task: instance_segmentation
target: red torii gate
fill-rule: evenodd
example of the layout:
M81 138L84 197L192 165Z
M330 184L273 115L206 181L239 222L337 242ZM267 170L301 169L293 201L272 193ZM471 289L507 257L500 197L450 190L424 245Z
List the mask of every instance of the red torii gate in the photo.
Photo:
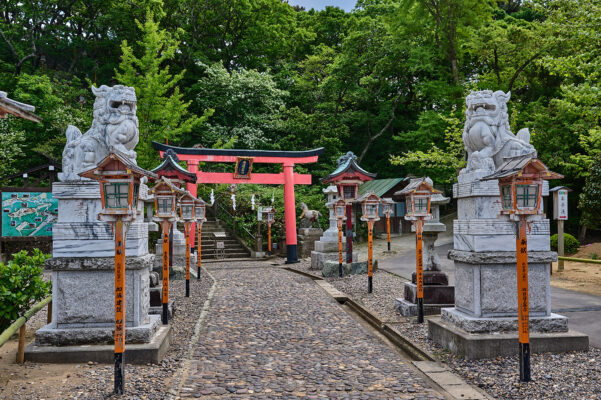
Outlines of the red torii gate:
M315 163L323 152L324 148L302 151L249 150L194 148L186 148L167 145L152 141L153 148L159 151L162 157L164 152L171 150L176 153L179 159L186 162L188 171L196 174L198 184L215 184L219 183L230 184L267 184L284 185L285 226L287 250L287 263L298 263L297 246L296 212L294 188L295 184L311 185L311 175L294 173L293 169L295 164ZM282 164L283 172L279 173L253 173L244 178L235 177L236 173L218 172L208 172L200 171L198 167L199 162L236 163L242 159L250 160L251 165L255 163ZM192 195L197 196L197 184L189 183L186 188Z

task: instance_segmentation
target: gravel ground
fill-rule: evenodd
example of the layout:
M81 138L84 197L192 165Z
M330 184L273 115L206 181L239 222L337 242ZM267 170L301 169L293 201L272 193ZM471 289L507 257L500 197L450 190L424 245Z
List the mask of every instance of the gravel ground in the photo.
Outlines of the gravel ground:
M402 296L403 284L406 280L388 272L376 270L373 275L373 291L371 294L367 293L367 275L352 275L341 278L324 278L339 290L347 295L357 302L365 306L376 315L384 322L399 322L406 319L394 311L394 299ZM300 263L288 265L288 267L314 275L323 278L321 271L310 269L310 259L303 259Z
M363 274L342 278L324 278L339 290L345 293L355 301L362 304L383 321L387 322L408 339L429 352L468 382L485 390L494 398L510 400L522 399L535 400L551 399L555 400L572 399L601 399L601 350L591 347L588 352L575 352L559 354L533 354L531 358L532 382L525 384L519 382L518 356L482 360L465 360L449 353L427 338L427 323L417 324L415 318L405 318L394 310L394 300L401 296L405 280L387 272L375 271L374 276L374 293L367 294L367 278ZM309 270L310 261L304 260L300 263L292 265L293 268L321 276L320 271Z
M375 338L309 279L278 268L273 268L263 262L246 262L243 266L230 264L210 265L210 271L218 281L216 290L195 351L195 361L191 366L181 391L181 397L234 398L273 399L277 398L378 399L441 399L403 359L386 345Z
M213 282L210 276L203 270L200 283L197 279L191 279L191 298L185 298L185 280L179 280L171 281L170 294L177 302L177 309L174 317L170 322L172 329L172 341L166 357L159 364L137 365L125 365L125 395L119 398L128 399L164 399L172 378L178 370L187 354L190 340L194 332L194 328ZM60 388L53 393L49 393L42 383L25 385L18 395L12 395L10 399L106 399L112 397L114 367L111 365L97 364L91 363L74 365L73 382L64 381ZM42 311L37 314L30 324L32 329L36 326L40 327L45 324L46 313ZM35 369L37 364L28 362L22 368ZM0 398L9 398L4 396L0 390Z

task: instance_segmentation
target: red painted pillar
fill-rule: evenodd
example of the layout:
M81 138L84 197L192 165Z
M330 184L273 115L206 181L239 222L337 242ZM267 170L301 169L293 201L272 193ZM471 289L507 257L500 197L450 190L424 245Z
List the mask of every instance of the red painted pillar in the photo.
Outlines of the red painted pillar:
M196 174L198 171L198 160L187 160L187 168L189 172ZM195 197L197 197L197 183L186 183L186 189ZM190 243L192 243L192 247L196 242L195 240L196 224L197 223L193 222L190 229Z
M287 264L298 262L297 249L297 240L296 217L294 186L293 163L283 163L284 183L284 197L285 219L286 242L287 248Z

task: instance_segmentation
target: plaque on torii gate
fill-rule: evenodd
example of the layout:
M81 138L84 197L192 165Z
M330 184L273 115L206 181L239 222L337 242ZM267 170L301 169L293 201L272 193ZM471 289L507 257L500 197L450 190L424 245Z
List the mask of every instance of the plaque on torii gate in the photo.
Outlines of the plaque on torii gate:
M181 161L186 161L188 171L196 174L198 184L284 184L285 227L287 251L287 263L298 263L297 242L296 215L294 185L299 184L311 185L311 175L294 173L294 165L318 162L318 157L323 153L324 148L302 151L254 150L194 148L187 148L172 146L152 141L153 148L159 151L161 155L169 150L173 151ZM241 159L245 161L245 167L241 172L237 168L230 172L207 172L199 170L199 162L233 163L239 168ZM282 164L283 172L277 173L251 173L251 166L258 163L275 164ZM197 196L197 185L189 183L186 188L192 195Z

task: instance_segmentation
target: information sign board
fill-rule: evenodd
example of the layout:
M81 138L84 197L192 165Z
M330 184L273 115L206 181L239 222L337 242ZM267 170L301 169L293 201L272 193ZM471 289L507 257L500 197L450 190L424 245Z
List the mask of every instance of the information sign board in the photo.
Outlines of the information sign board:
M53 223L56 222L58 214L58 201L52 198L52 192L8 192L2 192L2 237L28 237L51 236Z

